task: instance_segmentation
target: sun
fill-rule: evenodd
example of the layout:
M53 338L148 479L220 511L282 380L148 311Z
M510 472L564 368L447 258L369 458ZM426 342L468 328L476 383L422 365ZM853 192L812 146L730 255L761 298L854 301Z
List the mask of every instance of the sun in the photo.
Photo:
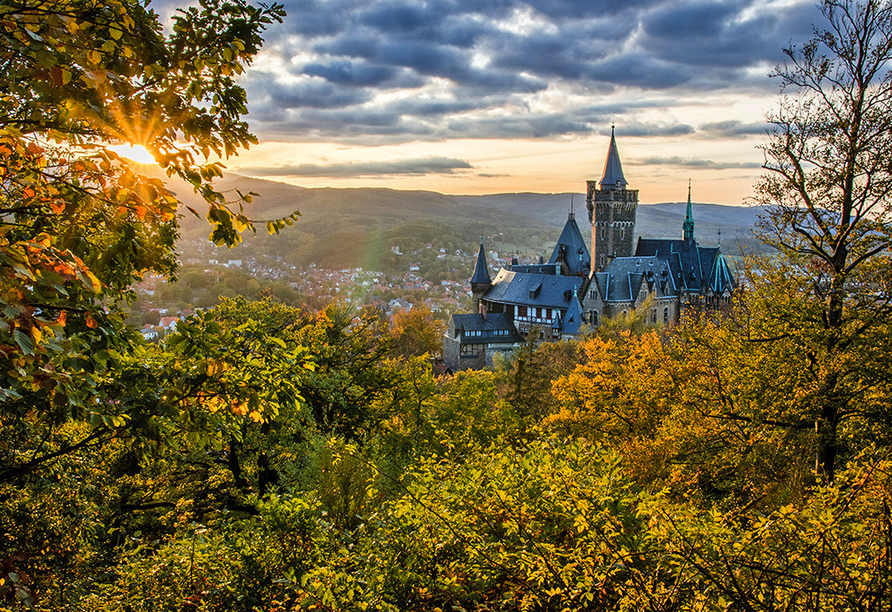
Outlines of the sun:
M121 144L111 146L108 148L121 156L140 164L156 164L156 161L149 151L142 145Z

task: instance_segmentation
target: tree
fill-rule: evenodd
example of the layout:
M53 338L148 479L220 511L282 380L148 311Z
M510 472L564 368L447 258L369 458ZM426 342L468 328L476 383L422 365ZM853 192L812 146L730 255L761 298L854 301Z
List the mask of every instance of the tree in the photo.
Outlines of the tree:
M584 356L572 371L556 379L551 388L560 409L543 420L546 426L561 432L585 436L596 441L609 441L619 448L633 446L642 438L650 442L659 424L676 398L670 377L669 356L656 333L651 332L641 336L635 336L627 332L608 339L597 336L585 339L581 346Z
M157 15L142 3L119 0L97 3L88 0L6 1L0 7L0 97L4 111L0 120L0 314L0 426L3 432L34 443L0 453L0 473L19 476L62 454L105 440L123 423L115 411L128 412L118 395L102 396L128 366L140 339L123 326L123 308L133 296L130 283L148 271L171 276L176 269L177 199L159 180L141 175L111 147L123 141L145 147L167 174L185 179L207 201L213 241L232 245L238 241L238 231L252 226L239 201L229 203L212 185L224 166L210 156L228 157L255 141L241 115L246 112L245 93L235 80L259 49L263 30L284 15L280 4L253 6L242 0L206 0L179 13L166 33ZM56 435L69 418L101 424L79 440ZM270 223L273 231L285 222L281 220Z
M866 353L883 341L892 309L892 267L888 266L892 234L890 225L892 182L892 73L892 4L884 0L824 0L821 7L826 22L804 46L784 49L789 60L773 73L781 82L782 95L779 110L768 118L773 127L764 149L766 174L757 187L756 202L771 207L762 227L766 241L780 250L788 273L799 275L802 302L793 308L806 315L788 320L790 309L776 309L774 320L783 324L761 339L788 342L807 347L805 365L814 375L818 389L802 411L801 420L815 428L817 470L832 480L840 447L839 426L858 412L847 389L849 379L865 379L868 389L888 381L888 373L872 367L868 361L853 365L845 356L861 351Z
M51 353L72 349L68 341L82 329L104 328L108 313L117 314L117 304L132 297L129 284L146 270L171 275L176 267L177 199L158 179L142 176L111 148L114 143L124 142L146 147L167 174L184 178L206 200L215 243L237 243L238 231L252 226L238 202L230 203L211 185L224 166L208 160L212 154L226 158L255 141L241 117L246 110L244 91L234 80L260 48L262 30L283 16L281 5L254 7L243 1L207 0L178 14L166 35L157 15L141 3L116 1L106 3L26 0L3 3L0 12L0 91L4 112L0 122L0 300L3 311L0 338L1 352L26 375L2 381L4 399L14 399L25 389L46 383L34 370L44 368Z
M506 386L505 395L507 401L518 415L530 424L536 423L561 408L552 393L552 383L560 377L567 374L575 368L582 354L581 345L576 342L546 342L536 346L535 342L536 332L532 329L527 337L526 343L512 352L510 365L505 377Z
M373 407L380 397L387 396L399 380L399 373L382 363L392 347L390 336L372 311L358 312L350 306L334 303L314 315L306 316L296 325L295 341L309 348L314 357L315 371L302 378L300 388L317 426L324 434L342 436L351 441L357 441L375 425L378 417Z
M391 330L394 340L394 353L405 357L421 355L426 353L433 357L438 356L442 353L443 335L445 327L442 321L434 318L430 309L422 304L407 311L400 311L394 314L391 326Z

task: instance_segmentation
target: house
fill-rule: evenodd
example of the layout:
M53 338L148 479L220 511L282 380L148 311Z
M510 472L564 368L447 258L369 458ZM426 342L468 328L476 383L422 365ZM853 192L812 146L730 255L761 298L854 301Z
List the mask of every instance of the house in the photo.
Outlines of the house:
M160 327L167 331L171 331L175 330L177 324L181 317L161 317L159 323L159 327Z

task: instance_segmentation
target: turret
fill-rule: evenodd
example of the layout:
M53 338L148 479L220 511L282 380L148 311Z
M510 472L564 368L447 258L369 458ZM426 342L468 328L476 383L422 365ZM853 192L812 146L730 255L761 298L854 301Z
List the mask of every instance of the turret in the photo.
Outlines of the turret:
M601 179L597 182L592 180L587 181L587 207L592 228L592 248L591 269L593 273L603 270L613 257L627 257L633 254L633 238L638 201L638 190L627 189L628 183L624 176L615 137L615 129L612 125L610 142Z
M485 256L484 246L481 238L480 246L478 252L474 271L470 280L471 289L473 297L475 312L481 312L481 299L492 286L491 278L489 274Z

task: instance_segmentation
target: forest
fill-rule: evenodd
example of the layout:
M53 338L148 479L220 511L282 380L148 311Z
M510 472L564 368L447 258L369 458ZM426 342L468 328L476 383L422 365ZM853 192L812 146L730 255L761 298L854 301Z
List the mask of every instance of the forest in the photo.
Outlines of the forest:
M825 0L813 39L785 50L789 61L774 69L781 91L764 147L764 176L754 188L758 204L769 207L760 232L778 254L745 262L732 311L720 316L692 311L676 326L648 327L639 316L604 322L575 341L522 346L492 369L435 376L430 357L440 343L438 327L422 308L387 321L336 303L312 312L267 296L223 298L153 345L126 323L135 283L149 273L176 276L179 214L204 216L215 245L237 245L243 231L283 232L300 218L250 219L243 208L252 194L215 191L222 160L256 141L245 122L246 99L237 79L260 49L263 32L284 18L282 7L235 0L205 0L182 10L167 29L145 4L124 0L20 1L0 3L0 597L0 608L12 610L381 610L554 610L748 611L887 610L892 606L892 267L890 263L892 168L892 6L884 1ZM146 147L169 176L188 182L206 205L185 211L159 178L143 176L109 146L121 140Z

